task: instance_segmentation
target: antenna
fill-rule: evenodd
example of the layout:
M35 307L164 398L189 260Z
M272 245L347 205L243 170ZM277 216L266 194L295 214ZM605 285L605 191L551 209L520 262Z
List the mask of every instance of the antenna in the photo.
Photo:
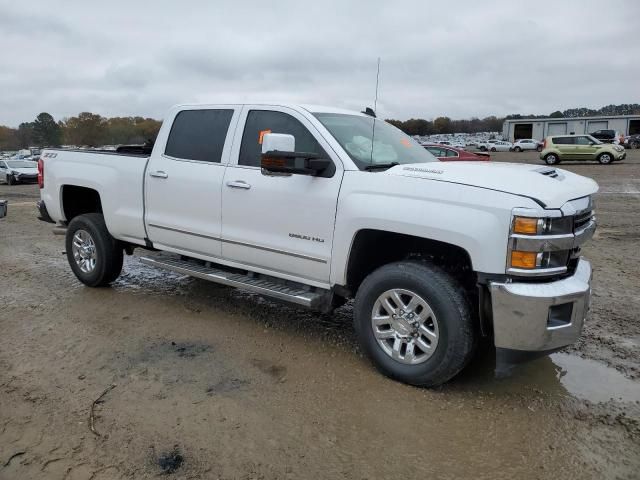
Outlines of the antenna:
M377 67L376 84L375 93L374 108L374 112L378 111L377 110L378 89L379 83L380 63L380 57L378 57L377 62Z

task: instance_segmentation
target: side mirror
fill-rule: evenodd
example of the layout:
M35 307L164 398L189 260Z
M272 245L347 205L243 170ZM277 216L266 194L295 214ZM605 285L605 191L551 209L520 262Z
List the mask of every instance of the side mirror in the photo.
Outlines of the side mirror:
M295 139L294 135L267 133L263 135L262 142L261 168L267 172L276 173L309 175L314 176L319 174L331 165L331 161L326 158L321 158L318 154L310 152L295 152Z
M591 146L595 145L595 142L591 141L589 141L589 145Z

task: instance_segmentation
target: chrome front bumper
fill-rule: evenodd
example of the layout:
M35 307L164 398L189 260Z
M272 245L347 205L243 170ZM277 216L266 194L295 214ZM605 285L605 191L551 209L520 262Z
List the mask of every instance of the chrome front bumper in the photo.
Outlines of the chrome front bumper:
M571 277L547 283L526 283L516 282L508 283L490 282L489 287L491 298L495 346L500 349L516 350L526 352L541 352L554 350L573 343L580 337L583 324L589 309L590 301L592 269L590 263L581 257L575 272Z

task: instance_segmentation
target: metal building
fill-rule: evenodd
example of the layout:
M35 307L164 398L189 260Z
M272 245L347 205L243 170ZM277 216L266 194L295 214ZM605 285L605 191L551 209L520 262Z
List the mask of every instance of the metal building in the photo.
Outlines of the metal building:
M609 129L615 130L625 135L640 134L640 115L622 115L618 116L603 116L568 118L551 118L517 119L506 120L503 125L503 138L510 141L526 138L541 140L550 135L593 133L598 130Z

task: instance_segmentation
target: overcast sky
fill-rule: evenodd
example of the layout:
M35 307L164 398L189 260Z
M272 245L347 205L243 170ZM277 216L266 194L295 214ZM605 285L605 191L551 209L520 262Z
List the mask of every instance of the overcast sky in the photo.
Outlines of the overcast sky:
M0 0L0 124L15 126L45 110L58 119L88 110L106 116L142 115L160 118L171 104L193 102L283 101L322 104L359 109L373 104L377 56L382 58L377 114L386 118L432 118L442 115L458 118L516 113L544 113L579 106L599 107L611 103L640 103L640 0L558 1L376 1L372 0L212 1L100 1Z

